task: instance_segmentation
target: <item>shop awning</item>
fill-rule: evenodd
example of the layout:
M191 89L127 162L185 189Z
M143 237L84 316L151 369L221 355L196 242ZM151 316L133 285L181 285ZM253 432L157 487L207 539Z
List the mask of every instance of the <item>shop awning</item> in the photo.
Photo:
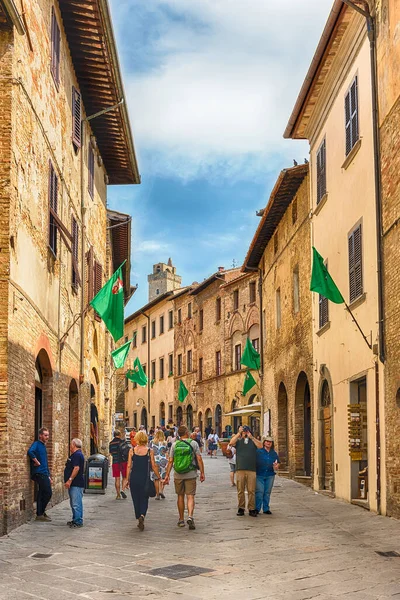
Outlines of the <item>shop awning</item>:
M261 414L260 406L259 406L255 405L251 405L255 408L253 408L250 406L243 407L243 408L232 411L232 412L226 413L222 416L234 416L232 417L239 416L244 416L248 415L249 416L255 414Z

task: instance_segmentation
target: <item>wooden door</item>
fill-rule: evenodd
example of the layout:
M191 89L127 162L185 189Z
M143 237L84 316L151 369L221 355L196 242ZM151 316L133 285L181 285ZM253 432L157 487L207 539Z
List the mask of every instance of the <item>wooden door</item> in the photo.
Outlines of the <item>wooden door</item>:
M323 489L330 489L333 475L332 452L332 419L330 406L323 408L323 432L322 455L323 479Z

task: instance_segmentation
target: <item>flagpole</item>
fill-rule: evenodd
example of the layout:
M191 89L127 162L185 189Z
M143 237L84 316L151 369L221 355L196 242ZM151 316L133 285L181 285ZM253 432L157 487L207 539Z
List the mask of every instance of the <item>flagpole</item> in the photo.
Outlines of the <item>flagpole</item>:
M367 345L369 349L372 349L372 345L367 339L358 322L347 303L345 301L344 303L346 308L361 334Z

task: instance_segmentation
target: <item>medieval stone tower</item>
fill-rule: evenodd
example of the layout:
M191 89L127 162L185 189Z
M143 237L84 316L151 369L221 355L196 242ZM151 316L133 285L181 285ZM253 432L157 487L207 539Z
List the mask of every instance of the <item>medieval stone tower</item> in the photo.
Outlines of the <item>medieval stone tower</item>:
M153 266L153 274L148 275L149 291L149 302L156 298L157 296L176 289L180 288L182 279L179 275L176 274L176 269L173 265L170 257L167 264L159 263Z

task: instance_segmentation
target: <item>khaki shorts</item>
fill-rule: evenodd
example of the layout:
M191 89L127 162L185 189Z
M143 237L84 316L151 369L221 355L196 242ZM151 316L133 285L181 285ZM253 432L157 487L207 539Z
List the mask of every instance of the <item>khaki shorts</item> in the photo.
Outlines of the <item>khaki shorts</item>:
M183 479L185 480L174 479L175 489L177 495L189 495L194 496L196 493L196 478L189 479Z

